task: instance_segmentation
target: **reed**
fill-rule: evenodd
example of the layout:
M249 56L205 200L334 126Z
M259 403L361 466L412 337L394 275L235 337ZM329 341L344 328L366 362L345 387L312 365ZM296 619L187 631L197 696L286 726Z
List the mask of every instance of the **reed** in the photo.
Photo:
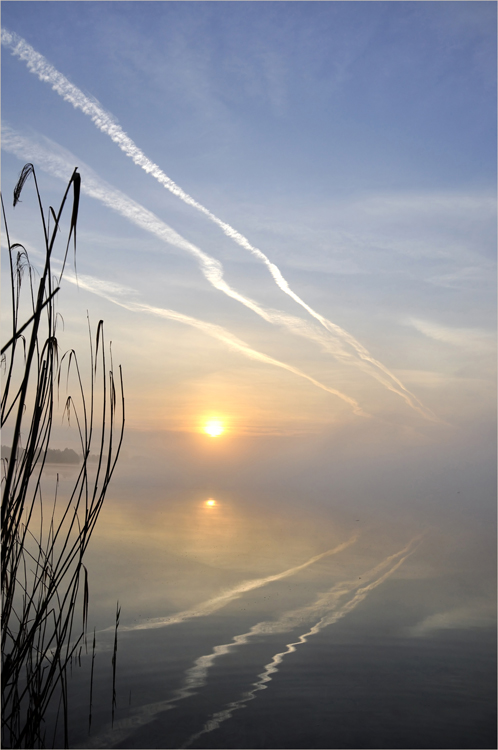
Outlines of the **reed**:
M45 213L33 164L24 166L14 191L14 207L18 204L26 181L33 178L44 243L44 264L38 279L25 247L10 240L3 198L2 211L10 268L11 304L11 335L2 350L1 426L12 437L10 457L2 460L1 536L2 540L1 579L2 605L2 747L46 748L48 741L45 717L49 706L58 705L63 728L64 747L69 747L68 667L81 658L81 649L86 640L90 583L83 559L98 518L120 452L124 428L124 397L121 367L117 379L113 373L112 355L105 352L103 321L99 321L94 338L90 329L90 372L87 386L74 349L60 355L56 328L61 319L55 307L72 239L75 253L81 177L75 168L56 212L52 207ZM74 387L74 393L65 398L64 415L75 427L83 461L68 494L61 498L58 478L50 507L44 501L43 469L51 438L57 402L64 385ZM62 240L61 270L54 276L54 249ZM29 311L19 320L27 300ZM68 205L71 210L68 225L66 217Z

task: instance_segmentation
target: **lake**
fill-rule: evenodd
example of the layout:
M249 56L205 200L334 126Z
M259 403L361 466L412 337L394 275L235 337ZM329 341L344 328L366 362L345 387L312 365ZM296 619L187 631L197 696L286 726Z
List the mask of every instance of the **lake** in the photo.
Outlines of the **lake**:
M378 466L377 457L364 458L363 469L370 483L370 493L345 459L334 467L335 483L328 473L295 470L294 478L284 478L280 468L299 442L266 439L266 450L255 440L240 440L232 458L207 453L187 437L161 466L156 459L125 456L113 482L87 556L90 585L90 622L96 629L91 727L89 732L91 635L70 680L70 744L85 748L496 748L496 667L494 506L484 464L474 466L480 485L464 460L455 463L444 484L430 469L429 453L417 454L424 463L413 466L413 454L396 457L397 470ZM118 599L121 611L118 633L115 717L111 727L114 617ZM185 471L179 456L190 455L190 471ZM417 484L412 479L422 468L426 478ZM428 488L439 488L437 503Z

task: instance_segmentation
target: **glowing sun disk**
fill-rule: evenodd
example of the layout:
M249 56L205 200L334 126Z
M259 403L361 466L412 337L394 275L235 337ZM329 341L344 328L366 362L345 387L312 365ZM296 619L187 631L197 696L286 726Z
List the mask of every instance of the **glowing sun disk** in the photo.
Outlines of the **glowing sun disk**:
M216 437L222 434L224 430L224 427L222 422L218 420L209 420L204 426L204 431L212 437Z

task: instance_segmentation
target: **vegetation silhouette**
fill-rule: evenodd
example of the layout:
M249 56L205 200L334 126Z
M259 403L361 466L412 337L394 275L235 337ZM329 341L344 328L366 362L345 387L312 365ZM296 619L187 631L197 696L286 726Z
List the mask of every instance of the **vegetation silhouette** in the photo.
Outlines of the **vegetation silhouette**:
M68 666L81 659L82 647L86 646L89 598L89 581L83 558L103 504L123 440L125 417L122 372L115 378L110 347L108 366L102 320L98 324L94 339L88 322L90 342L90 372L87 386L74 349L60 356L56 325L63 320L54 308L72 239L76 259L76 238L81 178L76 168L70 179L57 212L51 207L45 215L33 164L25 164L14 191L14 208L28 179L33 179L44 239L43 271L38 275L23 244L11 243L2 197L2 210L10 267L12 336L1 349L3 377L1 404L1 427L11 435L9 456L2 459L1 537L2 541L1 578L2 606L2 747L37 748L54 744L57 731L69 748ZM58 474L52 503L44 502L43 470L48 456L55 411L65 379L67 393L71 382L76 394L66 396L62 415L75 425L82 460L74 469L76 476L67 495L61 497ZM58 275L54 275L54 247L62 232L62 217L72 191L72 204L66 243ZM49 706L56 709L56 719L49 738L45 719ZM115 652L112 712L115 706ZM20 315L25 313L25 322L20 326Z

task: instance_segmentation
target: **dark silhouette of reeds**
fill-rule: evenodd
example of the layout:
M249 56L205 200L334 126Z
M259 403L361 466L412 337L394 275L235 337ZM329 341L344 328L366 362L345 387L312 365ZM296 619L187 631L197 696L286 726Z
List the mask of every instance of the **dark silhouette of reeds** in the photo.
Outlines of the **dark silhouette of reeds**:
M45 717L49 706L58 705L58 722L62 722L65 747L69 747L68 666L81 660L81 648L86 641L89 595L88 574L82 560L98 518L120 450L124 427L124 400L121 367L117 385L112 367L112 353L108 368L102 320L98 323L95 340L90 332L90 374L87 388L74 349L60 356L57 335L58 314L54 307L72 238L75 252L81 176L74 170L57 212L51 206L45 215L33 164L25 165L14 191L14 207L18 202L28 177L33 179L39 210L44 242L44 266L38 280L25 248L19 243L11 244L2 198L2 209L10 266L12 335L2 348L3 384L1 404L1 427L12 435L10 457L2 460L1 534L2 538L1 580L3 616L2 628L2 747L44 748L52 740L46 737ZM69 495L61 499L58 476L54 497L49 504L44 502L42 476L53 426L54 409L64 383L73 382L77 393L65 399L64 416L76 426L82 459ZM58 277L54 276L53 251L61 232L65 205L72 196L71 214ZM19 320L26 293L31 313L21 325ZM113 714L115 702L115 652L113 668ZM89 462L91 447L98 459Z
M117 705L116 684L116 675L117 653L118 631L120 612L119 602L116 610L115 631L113 652L112 663L112 673L113 671L112 680L112 726L114 723L115 710Z

